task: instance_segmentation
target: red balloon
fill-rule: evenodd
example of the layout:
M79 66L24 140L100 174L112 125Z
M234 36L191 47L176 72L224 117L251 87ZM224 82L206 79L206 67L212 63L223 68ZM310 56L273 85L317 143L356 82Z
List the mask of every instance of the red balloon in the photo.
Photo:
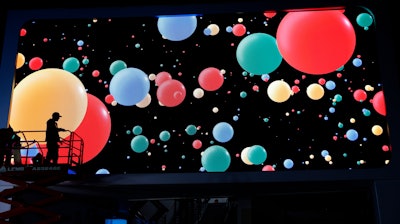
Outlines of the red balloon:
M205 90L210 91L214 91L219 89L222 85L224 81L224 77L221 73L219 69L213 67L209 67L201 71L198 78L199 85Z
M354 51L356 43L356 37L354 29L347 17L339 10L325 10L323 11L305 11L289 12L281 21L277 30L276 38L278 47L281 54L285 61L294 68L304 73L316 75L326 74L335 71L349 61Z
M83 158L83 164L91 160L100 153L106 144L110 135L111 129L111 119L107 109L103 102L93 95L88 93L88 104L86 113L83 120L78 127L74 132L76 134L82 138L84 143ZM69 136L65 139L70 140L72 136Z
M276 15L276 11L265 11L264 14L264 16L268 18L272 18Z
M367 99L367 95L366 91L362 90L363 89L359 89L355 91L354 90L353 96L356 101L361 102L365 101Z
M232 31L234 35L239 37L244 35L246 32L246 27L242 24L235 24L232 29Z
M27 30L23 28L20 30L20 36L22 37L26 35L27 34Z
M161 85L158 87L157 92L156 94L159 101L165 106L170 107L174 107L182 103L186 96L186 90L184 86L181 82L177 80L171 79L172 80L167 80L163 81Z
M114 101L114 97L110 94L108 94L105 98L105 102L108 104L110 104Z
M374 95L374 96L372 100L373 108L380 114L384 116L386 116L386 105L385 103L384 94L382 90L378 92Z
M36 57L32 58L29 62L29 67L30 69L35 71L40 69L43 65L43 60L39 57Z
M196 149L200 149L202 146L202 141L197 139L193 141L192 144L193 148Z

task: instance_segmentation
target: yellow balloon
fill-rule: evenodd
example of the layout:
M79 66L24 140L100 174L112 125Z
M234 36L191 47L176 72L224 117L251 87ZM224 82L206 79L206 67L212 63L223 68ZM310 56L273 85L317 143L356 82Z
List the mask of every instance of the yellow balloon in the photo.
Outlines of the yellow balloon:
M25 57L22 53L18 53L17 55L16 62L16 69L18 69L22 67L24 65L25 61Z
M59 112L62 116L58 122L58 126L71 131L75 131L82 121L87 110L88 100L84 85L75 75L65 70L54 68L49 68L33 72L18 83L13 92L10 113L10 124L15 130L22 131L44 131L46 128L46 122L51 117L53 112ZM41 132L25 132L25 139L29 140L44 141L46 136ZM60 132L60 136L64 138L69 135L69 132Z
M248 159L247 154L250 148L251 147L247 147L243 149L240 156L241 156L241 160L246 164L249 165L253 165L253 163Z
M268 86L267 93L270 99L274 101L279 103L287 101L290 98L291 94L291 88L289 85L289 84L282 80L275 80Z
M314 99L312 100L317 100L321 99L324 95L324 91L323 87L320 84L314 83L308 86L306 91L309 98Z
M383 132L383 128L379 125L374 125L372 128L372 133L377 136L380 136Z

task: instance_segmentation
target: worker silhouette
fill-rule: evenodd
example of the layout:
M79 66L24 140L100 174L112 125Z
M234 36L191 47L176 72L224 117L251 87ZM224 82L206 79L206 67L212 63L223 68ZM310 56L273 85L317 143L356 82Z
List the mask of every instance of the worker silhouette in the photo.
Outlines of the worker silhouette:
M19 142L19 138L15 133L11 126L7 127L9 128L4 128L0 129L0 167L4 165L6 166L10 166L11 164L11 159L13 151L13 149Z
M62 140L59 135L60 130L61 131L66 131L65 129L61 128L59 128L57 122L61 116L58 112L54 112L51 118L47 121L46 126L46 135L45 139L47 146L48 151L45 159L44 162L45 165L52 164L56 164L58 163L59 151L59 145L62 141Z
M21 139L10 125L8 128L4 128L0 129L0 167L4 165L6 166L10 166L11 164L11 158L14 154L14 165L21 165L21 151L20 153L21 145Z

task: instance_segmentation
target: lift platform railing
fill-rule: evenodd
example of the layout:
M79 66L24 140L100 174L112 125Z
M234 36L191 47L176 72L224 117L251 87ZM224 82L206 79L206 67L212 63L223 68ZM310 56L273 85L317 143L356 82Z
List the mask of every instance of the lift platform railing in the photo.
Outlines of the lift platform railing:
M12 156L14 165L19 165L23 166L32 165L42 165L47 154L47 148L45 138L45 130L29 130L27 131L18 131L14 132L21 138L20 147L13 147L13 154ZM83 164L83 156L84 142L81 136L74 132L66 130L70 134L64 138L61 138L59 150L59 154L58 165L64 165L77 166ZM44 136L40 139L29 139L26 137L32 135L33 132L37 136Z

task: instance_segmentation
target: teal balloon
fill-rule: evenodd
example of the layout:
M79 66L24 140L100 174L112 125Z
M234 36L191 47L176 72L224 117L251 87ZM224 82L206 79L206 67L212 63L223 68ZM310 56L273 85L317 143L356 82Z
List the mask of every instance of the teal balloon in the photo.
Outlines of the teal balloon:
M196 134L197 130L196 126L194 125L188 125L185 130L185 131L188 135L192 135L191 136Z
M259 75L270 73L274 71L278 68L282 61L282 56L279 51L276 40L273 36L265 33L255 33L247 36L241 40L237 48L236 53L236 57L239 64L242 68L248 72L253 73Z
M231 162L231 158L229 152L223 147L218 145L214 145L209 147L203 152L201 159L201 163L204 168L207 172L225 172L229 167Z
M197 20L196 16L192 15L174 15L170 16L160 16L158 19L157 26L160 33L163 37L169 40L174 41L180 41L184 40L188 38L193 34L197 27Z
M133 134L138 135L142 134L143 129L142 128L142 127L138 125L134 127L133 128L132 130Z
M234 134L234 130L232 126L229 123L225 122L220 122L214 126L212 133L213 133L213 137L218 141L222 143L223 143L227 142L231 140Z
M131 140L131 144L130 145L132 150L137 153L141 153L147 150L149 145L149 142L146 136L142 135L137 135Z
M131 106L135 105L143 100L147 95L150 89L150 80L148 79L148 75L141 70L136 68L125 68L116 73L112 78L110 82L109 89L110 93L114 98L115 101L120 104L126 106Z
M159 135L159 137L161 141L165 141L164 142L169 140L171 136L170 132L163 130L165 131L162 131Z
M267 158L267 153L264 147L259 145L253 145L248 149L247 156L248 159L252 164L257 165L264 163Z
M110 73L113 75L114 75L119 72L119 71L124 69L128 67L127 66L125 62L121 60L117 60L113 62L112 62L109 68Z
M365 28L365 27L369 27L373 22L373 19L371 15L367 13L362 13L357 16L356 21L358 25Z
M76 72L79 69L80 63L78 59L74 57L70 57L66 59L65 59L63 63L63 69L72 73Z

